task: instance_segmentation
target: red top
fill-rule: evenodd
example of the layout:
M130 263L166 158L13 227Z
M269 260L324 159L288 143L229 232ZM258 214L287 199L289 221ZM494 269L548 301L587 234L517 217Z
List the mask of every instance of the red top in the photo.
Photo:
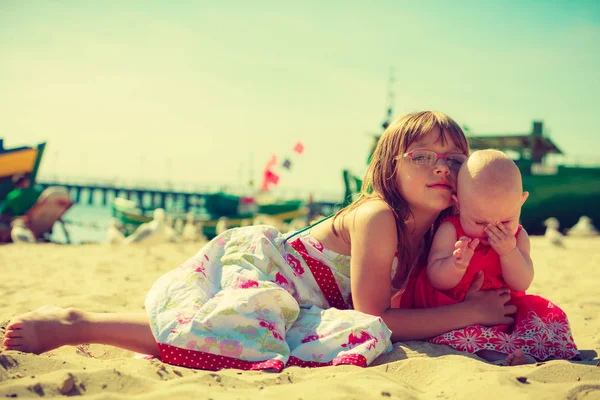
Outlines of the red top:
M420 268L410 280L408 287L401 300L400 308L428 308L457 303L464 300L465 296L478 272L483 270L484 280L481 290L490 290L508 287L503 279L499 255L495 252L491 246L479 243L461 281L454 288L447 290L439 290L434 288L428 280L426 267ZM457 234L457 239L463 236L467 236L460 225L460 219L457 215L446 218L443 222L452 222ZM515 237L521 232L523 226L519 225Z

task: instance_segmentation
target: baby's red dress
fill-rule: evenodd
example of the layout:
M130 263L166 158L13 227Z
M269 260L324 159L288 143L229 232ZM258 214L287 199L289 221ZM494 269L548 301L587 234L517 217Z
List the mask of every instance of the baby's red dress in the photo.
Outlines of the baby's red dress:
M539 296L511 291L511 303L517 307L514 326L503 325L488 327L480 325L472 325L462 329L454 330L430 339L432 343L448 345L458 350L473 353L486 349L509 355L519 348L540 361L551 359L570 359L576 357L579 353L573 339L567 317L564 311L550 301ZM477 272L484 271L483 291L508 287L503 279L499 255L490 246L479 243L462 279L457 286L449 290L439 290L434 288L429 281L426 268L419 269L412 277L400 301L400 308L429 308L457 303L464 300ZM459 216L452 216L443 221L453 223L458 237L466 236L460 224ZM515 237L523 229L520 225Z

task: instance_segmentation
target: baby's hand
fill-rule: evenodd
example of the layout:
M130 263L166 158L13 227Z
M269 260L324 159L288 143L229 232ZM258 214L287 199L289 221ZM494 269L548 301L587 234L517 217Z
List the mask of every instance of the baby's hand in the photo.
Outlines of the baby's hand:
M516 237L500 222L496 222L496 224L488 224L485 229L485 233L487 234L491 247L501 256L505 255L509 253L516 248Z
M474 251L479 243L479 238L471 239L467 237L463 236L455 243L455 249L453 253L454 263L457 268L466 269L474 253Z

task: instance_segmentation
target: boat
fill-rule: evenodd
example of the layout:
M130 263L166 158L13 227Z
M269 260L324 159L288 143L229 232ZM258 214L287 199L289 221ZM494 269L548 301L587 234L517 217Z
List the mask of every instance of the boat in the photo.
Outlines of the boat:
M600 165L569 165L562 163L550 162L549 155L564 155L563 151L553 142L549 136L544 135L543 122L534 120L531 132L520 134L482 135L469 135L469 141L472 150L494 148L506 152L515 162L521 171L524 190L529 192L529 196L522 208L521 223L530 234L542 234L545 230L544 221L551 217L557 218L563 228L568 228L576 224L580 217L584 215L590 217L595 223L600 223L600 209L597 205L600 201Z
M0 137L0 201L5 199L7 194L14 189L16 179L20 177L27 177L30 182L35 182L37 171L41 162L46 143L41 143L34 147L18 147L8 149L4 147L4 141Z
M287 200L271 202L257 202L254 197L236 195L220 192L204 195L203 206L193 214L196 223L202 223L204 235L209 239L216 236L216 226L220 219L225 217L230 228L243 226L259 215L267 215L287 224L296 218L308 216L309 210L304 201L300 200ZM133 233L139 225L152 220L154 209L140 207L135 201L120 197L115 197L112 203L112 216L120 222L122 231L126 237ZM167 215L174 219L185 219L187 213L175 209L166 211Z
M41 143L35 146L27 147L28 146L5 149L3 139L0 139L0 243L12 241L10 236L13 220L21 219L37 241L50 241L53 227L56 222L60 222L64 230L65 236L69 242L69 237L61 217L75 204L70 200L69 194L64 188L58 187L41 188L36 183L37 174L40 166L46 143Z

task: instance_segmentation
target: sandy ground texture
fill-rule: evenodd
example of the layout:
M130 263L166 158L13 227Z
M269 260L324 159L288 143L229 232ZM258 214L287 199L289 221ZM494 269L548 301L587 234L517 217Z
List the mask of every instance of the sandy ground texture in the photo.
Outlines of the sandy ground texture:
M565 249L553 247L542 238L534 237L532 241L532 255L536 268L534 284L528 292L542 295L559 305L568 314L576 342L583 355L580 362L557 361L514 367L502 367L487 363L476 357L459 353L447 347L421 342L395 343L393 352L384 355L367 369L350 366L305 369L294 367L276 373L229 370L216 373L171 366L156 360L135 359L132 352L102 345L66 346L41 355L7 351L0 353L0 397L47 397L67 395L82 395L90 398L203 399L353 399L409 398L422 399L450 399L471 398L504 399L600 399L600 370L598 354L600 349L600 238L567 238ZM0 245L0 339L8 322L13 317L46 304L52 304L99 312L142 311L145 294L158 276L177 266L198 250L198 244L165 244L151 249L97 245L64 246L49 245Z

